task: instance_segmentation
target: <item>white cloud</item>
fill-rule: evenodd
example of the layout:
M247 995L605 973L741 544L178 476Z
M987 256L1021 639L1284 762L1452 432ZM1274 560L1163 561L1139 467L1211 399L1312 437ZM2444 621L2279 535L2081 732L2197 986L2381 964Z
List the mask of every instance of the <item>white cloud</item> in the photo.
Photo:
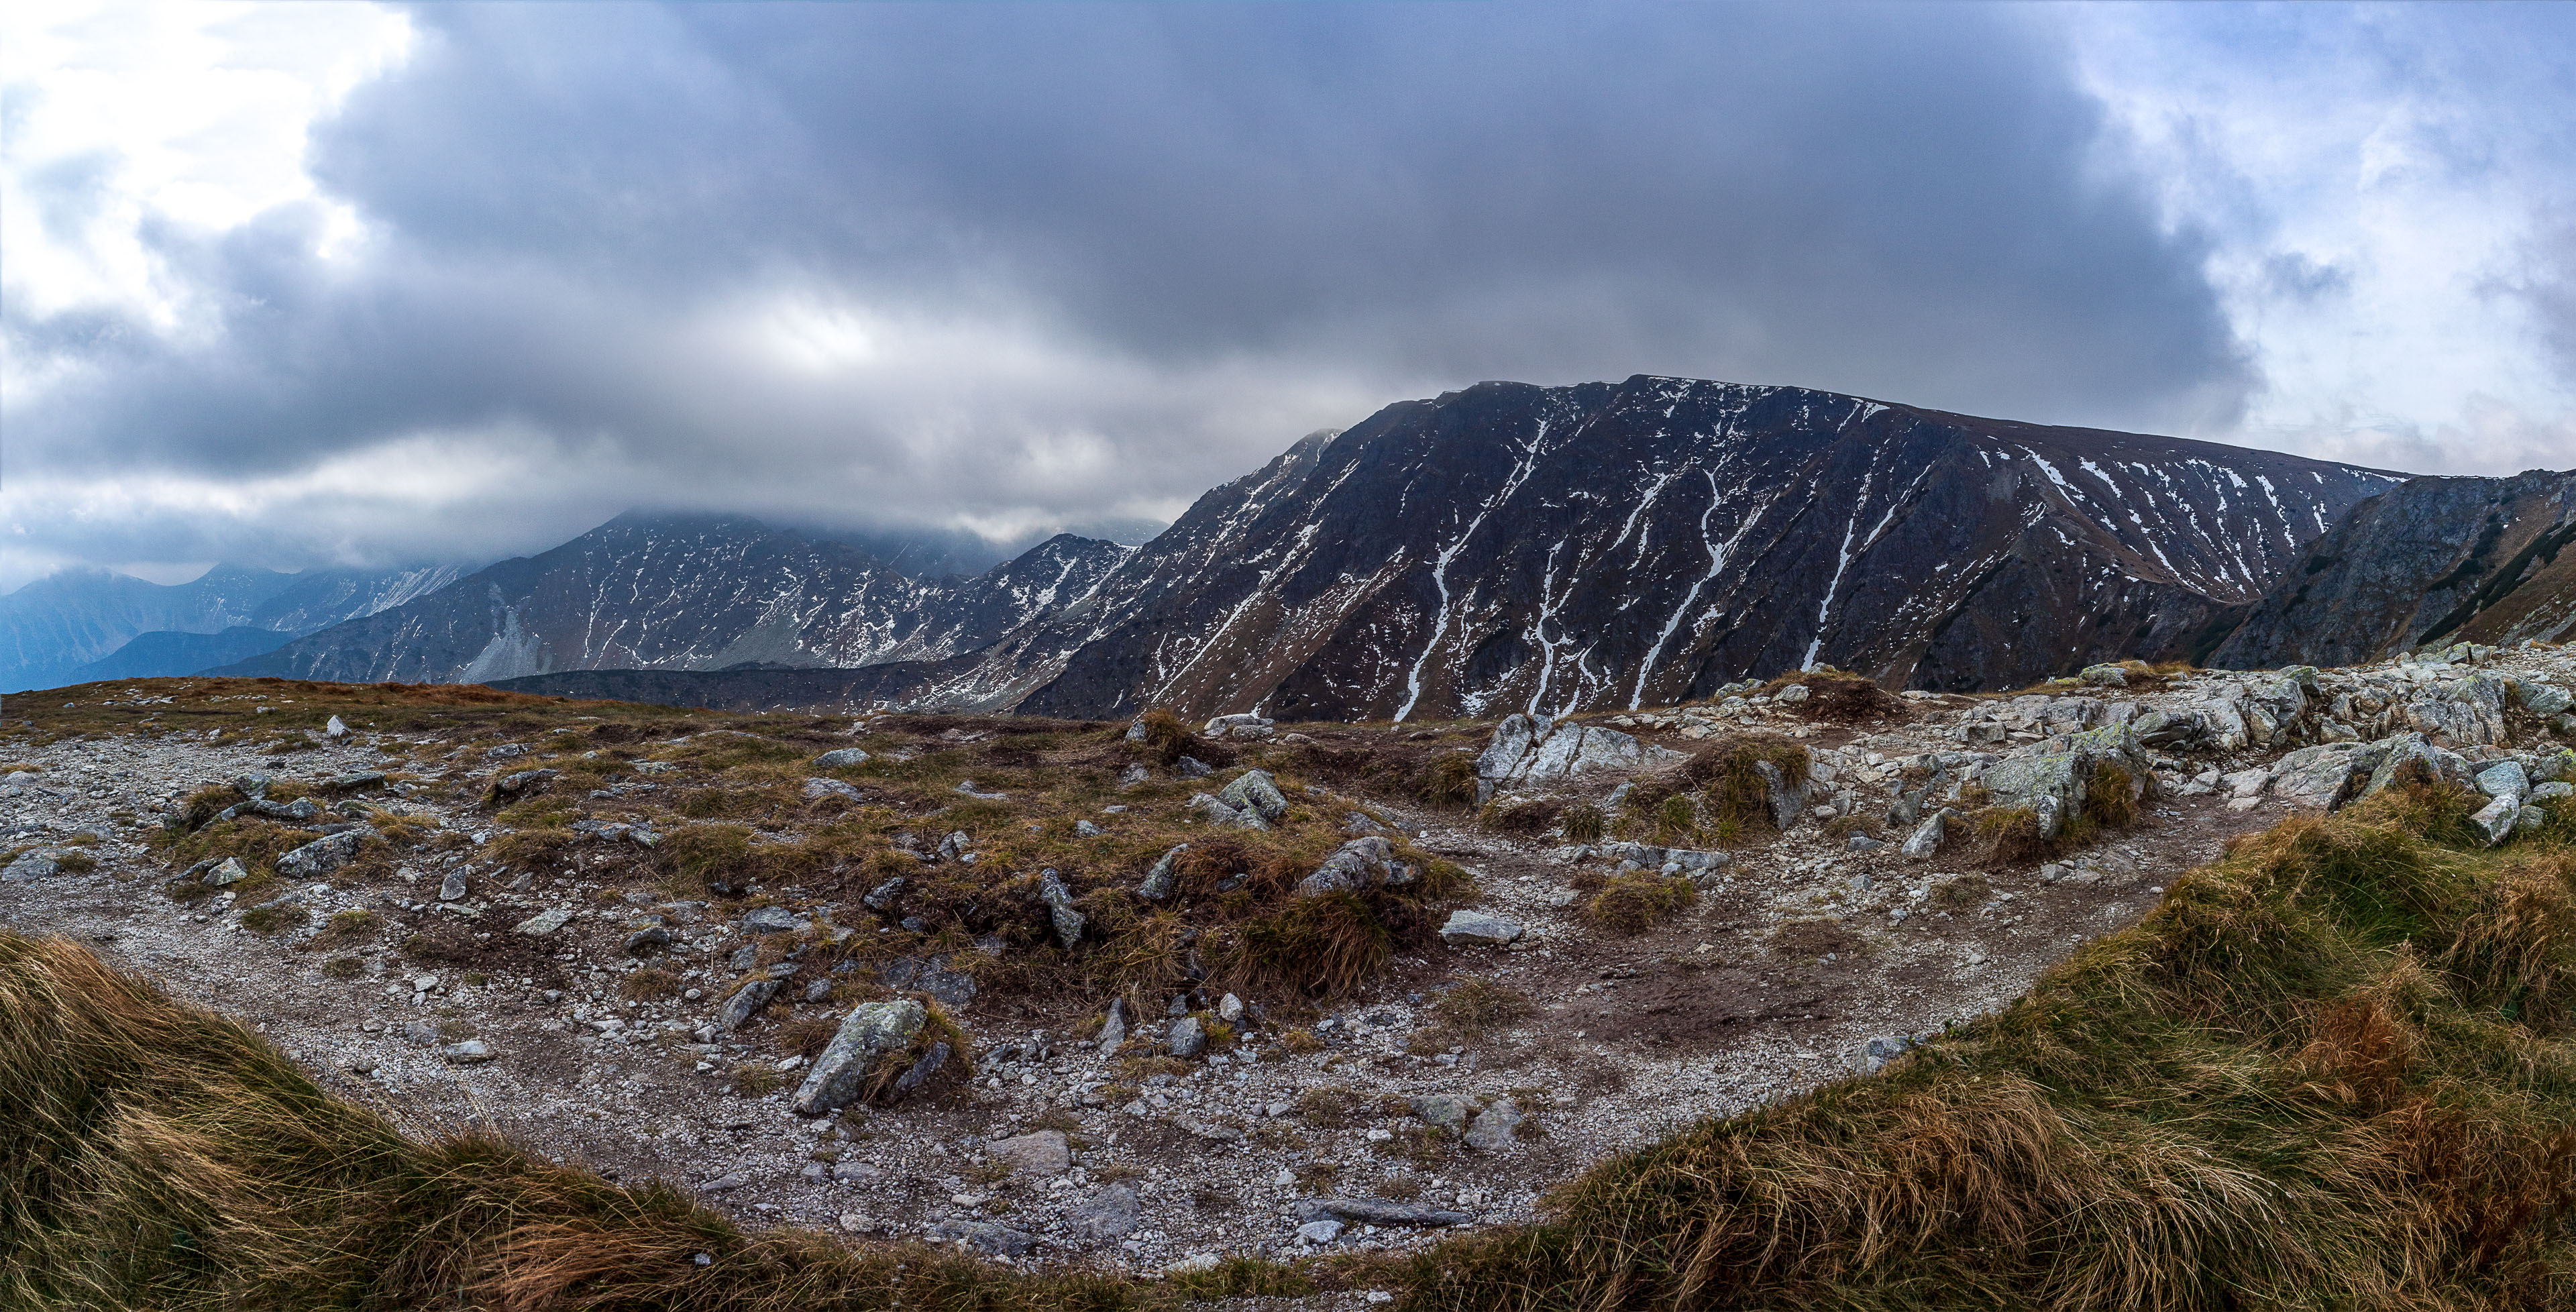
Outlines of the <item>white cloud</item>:
M101 310L169 332L189 327L203 291L176 278L155 252L154 229L168 225L198 235L221 233L283 204L306 203L322 207L321 255L354 241L360 220L348 206L322 198L303 167L308 131L360 82L398 65L413 42L409 19L398 11L372 4L102 3L94 2L0 5L0 94L7 102L5 151L0 151L0 239L9 253L1 292L27 317Z
M2206 435L2422 472L2487 473L2576 464L2576 393L2539 303L2520 292L2545 232L2576 198L2565 125L2576 118L2576 92L2552 80L2544 35L2466 7L2085 7L2068 11L2082 68L2161 180L2170 218L2212 235L2208 273L2264 381L2233 433Z

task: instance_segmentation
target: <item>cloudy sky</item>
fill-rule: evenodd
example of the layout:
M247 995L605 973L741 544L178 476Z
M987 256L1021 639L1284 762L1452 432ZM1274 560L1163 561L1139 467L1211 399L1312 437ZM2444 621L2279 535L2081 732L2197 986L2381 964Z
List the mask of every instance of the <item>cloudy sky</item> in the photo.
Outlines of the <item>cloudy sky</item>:
M1234 4L610 5L48 4L0 8L0 548L0 589L76 561L171 577L216 558L277 566L489 558L547 547L628 506L730 509L849 529L964 529L1001 542L1055 528L1148 529L1312 429L1485 378L1569 382L1649 372L1808 385L1994 416L2185 434L2432 473L2576 464L2576 6L2427 7Z

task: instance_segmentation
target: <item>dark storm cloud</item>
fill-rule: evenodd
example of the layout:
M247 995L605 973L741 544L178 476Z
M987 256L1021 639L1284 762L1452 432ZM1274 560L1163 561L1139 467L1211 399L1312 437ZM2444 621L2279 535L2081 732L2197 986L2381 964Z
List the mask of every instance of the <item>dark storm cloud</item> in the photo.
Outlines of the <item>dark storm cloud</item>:
M1253 465L1312 425L1354 422L1378 402L1497 376L1555 382L1659 372L1814 385L1980 413L2123 427L2225 423L2251 384L2189 233L2167 233L2055 44L2015 12L1948 7L716 5L693 7L427 6L416 51L316 132L310 172L372 225L373 239L337 262L315 257L319 210L290 205L210 242L162 233L162 255L212 295L220 330L185 338L8 315L21 356L97 366L18 411L12 472L156 469L207 479L291 474L323 457L428 432L497 431L580 487L510 489L508 505L559 537L605 504L702 504L859 521L1076 522L1188 495ZM913 349L902 381L782 382L705 327L729 305L785 296L868 308ZM172 511L127 558L239 549L247 530L183 527ZM453 521L388 512L380 537L432 550Z

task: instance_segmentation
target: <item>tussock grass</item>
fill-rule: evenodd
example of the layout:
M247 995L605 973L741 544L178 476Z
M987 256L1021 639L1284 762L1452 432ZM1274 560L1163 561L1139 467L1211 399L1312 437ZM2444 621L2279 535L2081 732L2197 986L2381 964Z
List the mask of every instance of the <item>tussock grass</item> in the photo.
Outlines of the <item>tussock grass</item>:
M1697 900L1698 890L1687 878L1637 871L1611 877L1586 905L1586 918L1610 933L1624 935L1639 934L1688 908Z

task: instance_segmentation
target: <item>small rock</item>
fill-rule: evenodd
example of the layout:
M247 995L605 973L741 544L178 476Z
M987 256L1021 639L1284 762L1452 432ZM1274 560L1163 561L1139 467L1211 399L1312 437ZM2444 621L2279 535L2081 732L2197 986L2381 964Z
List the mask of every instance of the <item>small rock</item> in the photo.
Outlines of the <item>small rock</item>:
M741 922L743 933L754 935L797 932L808 928L808 920L784 907L772 905L755 908L744 916Z
M883 1173L878 1167L862 1162L844 1161L833 1165L829 1174L836 1183L856 1185L873 1181L882 1177Z
M1054 1175L1071 1167L1071 1152L1064 1134L1054 1129L1044 1129L1018 1136L994 1140L986 1144L986 1151L993 1161L1020 1175Z
M811 1116L842 1108L855 1099L869 1069L881 1055L903 1051L927 1023L927 1010L917 1001L902 1000L861 1004L848 1015L794 1096L792 1106L799 1114Z
M1214 773L1213 768L1191 757L1184 755L1177 760L1176 767L1183 778L1202 778Z
M275 869L282 877L298 881L318 879L333 873L349 863L368 832L362 829L330 835L303 845L278 858Z
M1195 1016L1185 1016L1171 1023L1166 1033L1166 1047L1173 1056L1185 1059L1199 1057L1206 1049L1206 1034L1200 1021Z
M1183 842L1164 853L1149 870L1139 889L1139 895L1151 900L1160 900L1170 896L1175 890L1177 878L1176 858L1190 846Z
M869 753L859 748L849 747L825 752L812 759L811 765L815 768L827 770L849 767L865 763L870 758Z
M1867 835L1855 833L1849 836L1846 844L1847 850L1855 852L1865 852L1883 849L1888 844Z
M1774 697L1775 702L1786 704L1801 704L1810 698L1810 691L1806 685L1793 683L1782 688Z
M1128 1009L1124 1000L1114 998L1109 1005L1098 1042L1098 1050L1104 1053L1113 1052L1125 1042L1129 1030Z
M1526 931L1521 925L1483 912L1461 909L1452 913L1440 931L1441 939L1452 946L1505 946L1520 939Z
M1130 764L1122 769L1119 776L1121 787L1131 787L1146 782L1149 776L1147 768L1141 764Z
M629 954L639 953L650 947L668 945L672 939L669 931L664 926L654 925L639 930L627 936L622 943L622 951Z
M1076 1238L1097 1242L1121 1238L1135 1229L1139 1223L1141 1212L1139 1195L1133 1187L1125 1184L1113 1184L1099 1191L1074 1209L1067 1219L1067 1227Z
M467 879L462 869L449 871L443 878L438 896L439 900L445 902L453 902L463 899L467 893Z
M2086 667L2080 673L2080 679L2086 686L2105 687L2127 687L2127 673L2115 664L2098 664Z
M839 780L821 777L808 777L802 786L801 799L810 802L829 797L835 797L855 802L864 800L864 794L855 786Z
M1474 1111L1473 1102L1466 1097L1455 1095L1417 1095L1411 1099L1410 1106L1413 1114L1435 1128L1459 1132L1465 1128Z
M335 739L346 738L351 731L339 716L333 715L328 718L325 729L326 736Z
M413 1020L404 1023L401 1032L406 1040L417 1045L426 1047L438 1044L440 1036L436 1028L423 1021Z
M1330 1244L1338 1239L1345 1227L1342 1221L1327 1218L1304 1223L1298 1226L1295 1233L1298 1239L1305 1244L1319 1246Z
M544 936L558 930L573 917L573 910L565 908L552 908L538 912L515 926L515 933L531 936Z
M1291 1214L1304 1222L1329 1218L1351 1223L1429 1227L1442 1227L1463 1224L1473 1219L1469 1214L1375 1197L1322 1197L1300 1200L1291 1207Z
M1496 1101L1477 1114L1464 1136L1464 1142L1470 1147L1484 1151L1499 1151L1515 1142L1517 1129L1526 1119L1511 1099L1505 1098Z
M502 777L494 783L494 789L502 795L515 795L534 790L558 775L558 771L547 768L516 772Z
M1229 1024L1235 1024L1242 1020L1246 1011L1245 1005L1238 996L1229 992L1223 995L1216 1011L1220 1020Z
M1101 827L1086 819L1076 821L1075 829L1078 836L1085 837L1095 837L1106 833Z
M31 851L20 856L0 872L0 882L30 882L53 877L60 872L56 854L38 851Z
M719 1193L739 1188L748 1183L748 1178L744 1173L736 1171L724 1174L695 1186L699 1193Z
M925 1238L946 1241L973 1247L990 1255L1015 1258L1025 1255L1035 1243L1034 1236L997 1224L951 1219L933 1224L924 1231Z
M2483 809L2471 817L2471 824L2487 847L2497 846L2515 831L2522 807L2521 803L2511 796L2494 797Z
M1073 896L1055 869L1048 868L1041 871L1039 890L1041 900L1049 909L1051 922L1063 947L1069 951L1079 942L1086 925L1085 917L1073 906Z
M764 978L750 981L742 985L729 997L719 1011L717 1022L722 1029L730 1031L738 1028L772 1000L781 988L780 980Z
M442 1051L443 1059L454 1064L469 1064L487 1061L493 1058L493 1051L488 1044L480 1040L465 1040L445 1047Z
M228 856L205 873L201 878L204 884L214 887L223 887L240 881L248 877L248 871L237 858Z

